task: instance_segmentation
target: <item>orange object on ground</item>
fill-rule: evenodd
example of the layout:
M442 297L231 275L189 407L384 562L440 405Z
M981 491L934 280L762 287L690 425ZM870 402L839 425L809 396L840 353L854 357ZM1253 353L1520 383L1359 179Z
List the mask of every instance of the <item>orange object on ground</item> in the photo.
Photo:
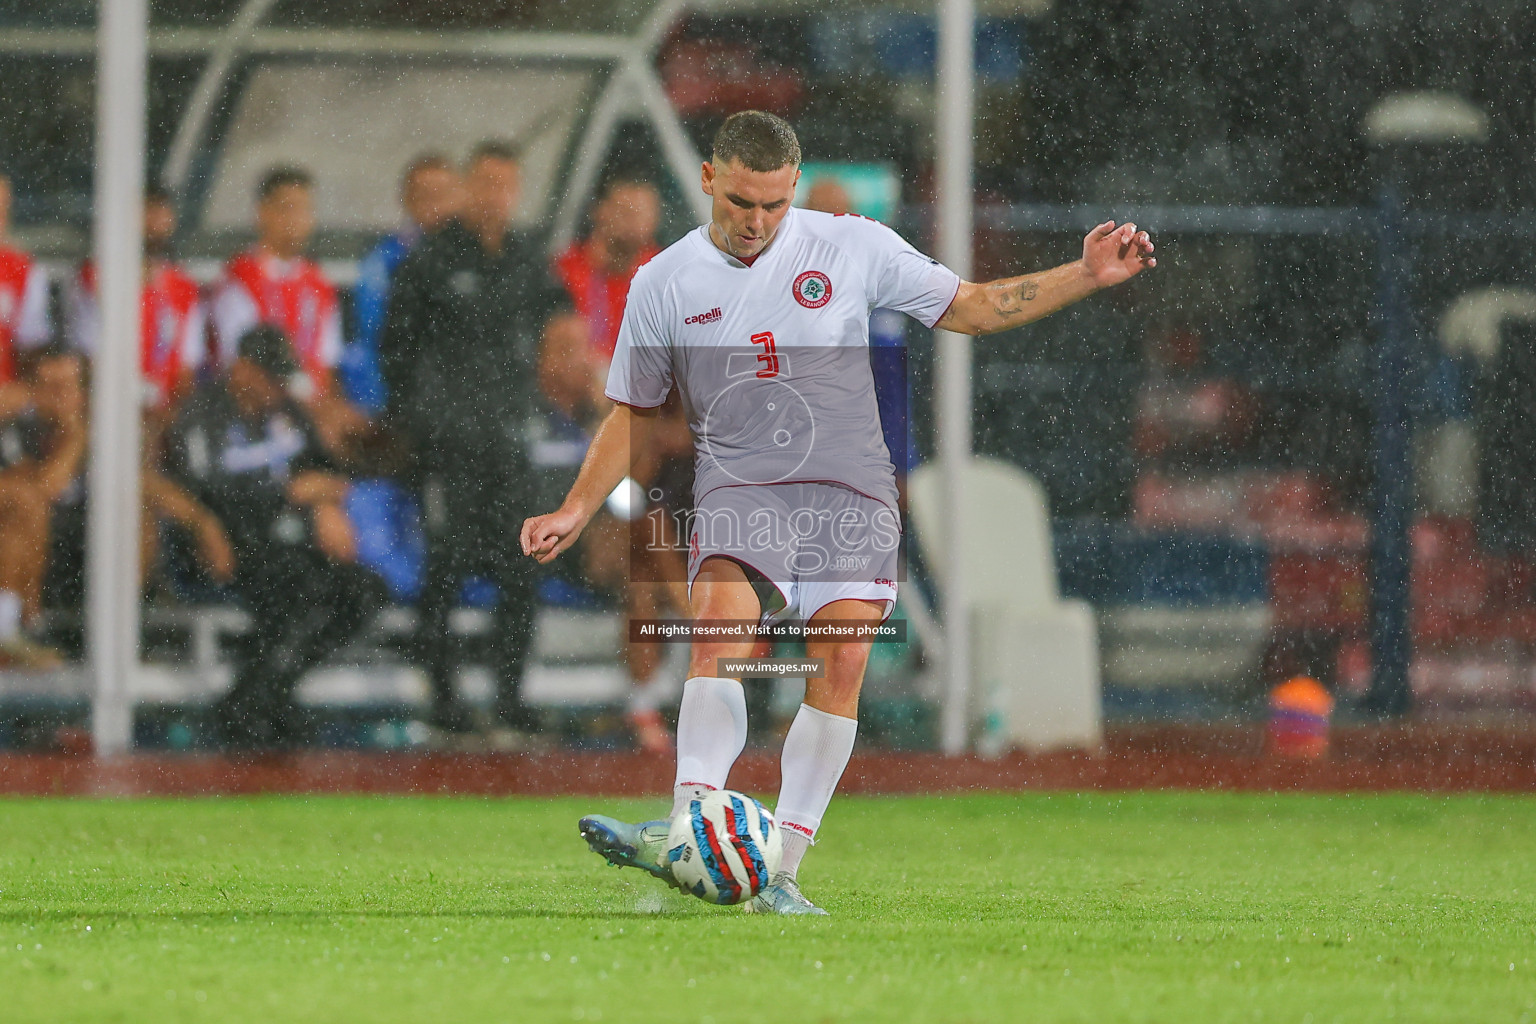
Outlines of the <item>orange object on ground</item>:
M1270 752L1281 756L1307 758L1319 757L1328 750L1330 721L1335 700L1320 683L1308 677L1297 676L1275 687L1270 693L1270 716L1267 737Z

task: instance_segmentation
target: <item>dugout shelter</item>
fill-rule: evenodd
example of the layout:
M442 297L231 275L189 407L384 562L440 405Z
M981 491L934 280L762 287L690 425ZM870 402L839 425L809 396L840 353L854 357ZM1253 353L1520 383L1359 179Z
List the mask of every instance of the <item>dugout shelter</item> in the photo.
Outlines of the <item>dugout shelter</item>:
M146 66L150 55L182 58L196 80L183 107L169 116L176 127L157 177L177 194L199 230L219 232L243 220L253 179L276 155L313 165L319 186L321 227L363 232L389 226L394 216L377 197L394 196L394 170L411 153L433 145L453 149L484 135L510 136L527 147L526 221L548 220L552 245L573 237L619 123L639 118L655 131L667 170L700 219L708 206L695 185L700 154L667 100L654 66L655 50L678 19L690 11L809 7L803 0L532 0L516 5L515 29L426 29L399 19L401 7L357 0L315 5L268 0L241 0L224 5L157 5L152 23L147 0L103 2L94 30L80 14L73 26L21 25L0 40L2 52L97 59L92 252L99 269L104 331L93 388L91 507L88 554L88 653L94 681L92 732L98 754L119 754L131 746L133 689L140 635L137 552L140 435L133 380L138 324L140 217L147 147ZM886 3L847 1L846 7L897 6L939 16L935 144L938 155L937 254L964 276L970 271L974 0ZM965 531L964 475L970 436L969 339L946 335L940 342L939 429L949 535ZM942 734L944 749L959 753L966 740L969 667L966 644L945 644L947 691ZM955 557L944 588L950 636L967 636L963 559ZM1024 15L1048 8L1048 0L982 0L984 9ZM367 188L328 187L344 180L365 183Z

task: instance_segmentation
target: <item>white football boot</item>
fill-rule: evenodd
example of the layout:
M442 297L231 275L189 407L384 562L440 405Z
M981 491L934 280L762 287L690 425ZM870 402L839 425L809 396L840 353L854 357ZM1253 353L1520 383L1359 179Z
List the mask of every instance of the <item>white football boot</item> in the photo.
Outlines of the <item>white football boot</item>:
M747 912L766 914L828 916L828 911L815 905L803 895L794 876L782 871L775 875L770 885L762 889L746 907Z

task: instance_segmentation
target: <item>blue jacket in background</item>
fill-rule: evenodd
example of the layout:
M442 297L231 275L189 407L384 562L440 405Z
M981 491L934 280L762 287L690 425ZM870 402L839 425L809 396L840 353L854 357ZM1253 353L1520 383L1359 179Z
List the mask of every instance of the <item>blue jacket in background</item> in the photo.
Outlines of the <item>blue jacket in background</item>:
M349 399L371 414L383 412L387 395L379 360L379 342L388 309L390 284L397 269L422 236L419 229L410 228L383 237L359 265L357 280L352 290L353 319L353 343L346 348L338 370L342 385Z
M911 427L910 412L912 400L911 383L907 363L906 317L890 309L878 309L871 315L869 340L872 370L883 435L898 477L905 477L922 462Z

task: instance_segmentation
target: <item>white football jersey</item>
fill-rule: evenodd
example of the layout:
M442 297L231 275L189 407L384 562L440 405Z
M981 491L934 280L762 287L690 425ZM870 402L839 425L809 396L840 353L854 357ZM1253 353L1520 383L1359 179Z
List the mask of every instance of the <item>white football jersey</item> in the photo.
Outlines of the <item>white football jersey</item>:
M695 502L719 486L820 481L844 485L896 507L895 472L882 435L868 353L868 318L875 307L905 312L930 328L944 315L959 289L959 276L916 250L887 226L859 216L836 216L792 207L769 246L748 265L714 246L706 225L691 232L645 264L633 278L606 386L609 399L646 409L661 405L676 383L696 446Z

